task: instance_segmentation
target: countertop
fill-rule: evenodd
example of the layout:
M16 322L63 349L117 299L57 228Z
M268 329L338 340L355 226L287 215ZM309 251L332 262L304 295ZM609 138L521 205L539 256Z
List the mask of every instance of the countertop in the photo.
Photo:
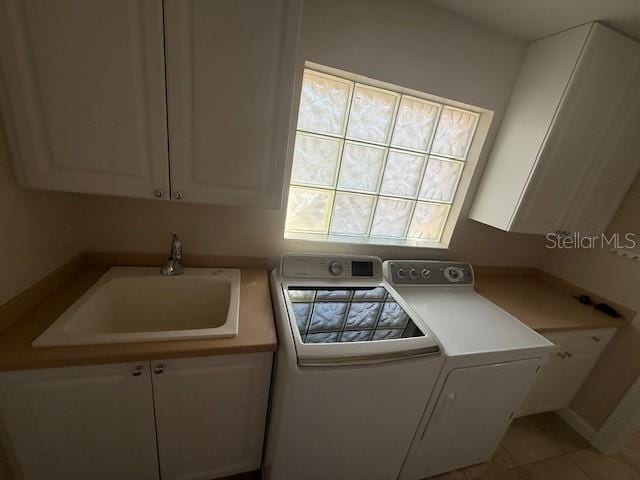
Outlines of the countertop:
M79 271L22 315L0 334L0 367L1 371L128 362L185 357L206 356L224 354L276 351L277 343L269 287L267 268L241 268L241 282L238 336L231 338L185 340L120 344L33 348L30 343L45 330L50 324L85 292L109 269L110 265L87 264L78 269ZM233 265L218 265L229 267Z
M0 325L10 325L0 333L0 371L130 362L150 360L225 354L276 351L277 341L270 295L267 269L258 258L249 261L244 257L194 257L185 259L186 266L221 267L231 268L241 266L241 286L238 336L231 338L185 340L121 344L34 348L30 344L113 265L157 265L162 257L157 255L115 254L100 254L90 253L77 257L7 304L0 307ZM536 269L523 268L475 267L477 292L512 315L531 328L541 333L557 331L624 327L636 313L612 302L607 302L622 313L622 318L613 318L578 302L573 296L582 293L588 294L598 303L606 300Z
M558 331L624 327L634 316L635 312L579 288L541 271L534 269L503 269L487 267L476 267L476 279L475 288L477 292L512 315L531 328L541 333ZM596 302L607 302L622 314L622 318L614 318L578 301L574 296L583 293L589 295Z

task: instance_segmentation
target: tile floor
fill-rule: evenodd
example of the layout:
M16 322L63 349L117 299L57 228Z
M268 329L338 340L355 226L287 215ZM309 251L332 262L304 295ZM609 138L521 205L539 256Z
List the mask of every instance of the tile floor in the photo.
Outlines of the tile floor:
M438 480L625 480L640 480L640 431L634 435L625 449L618 456L605 456L590 447L588 442L581 437L558 416L552 412L515 419L492 460L489 462L433 477Z
M640 431L633 435L625 449L618 456L605 456L590 447L588 443L559 417L554 413L546 413L517 419L513 423L491 461L431 478L441 480L640 480ZM255 472L226 478L220 480L260 480L260 472Z

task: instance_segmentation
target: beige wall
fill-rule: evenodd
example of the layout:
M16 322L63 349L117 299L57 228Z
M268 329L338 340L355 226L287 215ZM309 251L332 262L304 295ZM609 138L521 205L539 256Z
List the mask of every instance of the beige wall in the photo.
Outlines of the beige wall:
M0 306L70 259L87 249L87 245L84 228L85 222L80 196L71 194L24 189L18 186L11 163L4 132L0 124L0 221L2 226L0 233ZM12 478L3 449L0 445L0 479L8 479Z
M303 59L492 110L496 113L477 171L479 177L525 52L523 43L470 22L420 0L400 0L392 2L384 0L306 0L301 42ZM229 208L88 196L85 200L89 245L92 250L113 251L166 251L169 231L176 231L183 237L186 252L202 254L231 254L265 256L273 260L285 251L315 251L354 252L400 258L420 257L461 259L478 263L536 265L545 254L541 237L507 234L467 219L464 210L448 251L386 247L366 247L283 240L284 212L255 209ZM474 183L470 190L469 201L475 188Z
M243 255L268 257L273 259L286 251L353 252L378 255L389 258L443 258L458 259L485 264L508 264L527 265L535 263L544 250L541 238L507 234L471 221L461 221L450 250L431 250L394 247L364 246L350 246L286 240L282 240L283 222L281 212L257 209L243 209L94 196L87 196L84 202L87 218L87 228L90 249L96 251L169 252L169 231L176 231L181 235L186 253L213 255Z
M24 189L17 185L6 144L4 132L0 128L0 217L1 221L0 238L0 306L8 300L87 248L84 232L84 219L80 196L69 194Z
M621 331L616 335L574 400L572 408L595 428L600 428L627 390L640 374L640 317L636 316L631 325ZM544 269L571 282L639 312L640 312L640 263L617 256L605 250L553 250L545 257ZM636 233L640 242L640 176L638 176L627 194L609 227L608 233Z

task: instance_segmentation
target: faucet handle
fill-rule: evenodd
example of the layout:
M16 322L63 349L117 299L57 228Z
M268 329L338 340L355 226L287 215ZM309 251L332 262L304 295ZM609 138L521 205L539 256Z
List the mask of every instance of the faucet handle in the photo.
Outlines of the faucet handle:
M172 232L170 234L172 238L171 240L170 255L174 258L178 260L182 258L182 243L179 237L176 233Z

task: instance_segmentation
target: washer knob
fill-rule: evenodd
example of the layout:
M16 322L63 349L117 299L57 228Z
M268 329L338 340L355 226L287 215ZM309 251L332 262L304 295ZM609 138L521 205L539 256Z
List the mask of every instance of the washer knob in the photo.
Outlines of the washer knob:
M329 265L328 269L331 275L337 276L341 274L343 271L343 267L341 263L337 261L332 261Z
M428 269L425 268L421 270L421 274L422 278L426 279L430 277L431 271Z
M451 266L444 269L444 275L447 280L452 283L457 283L464 279L464 271L462 268L458 267Z
M396 276L401 279L406 278L406 273L404 269L400 268L396 270Z
M417 279L419 275L417 270L415 268L411 268L413 269L410 269L409 274L410 278L415 279Z

